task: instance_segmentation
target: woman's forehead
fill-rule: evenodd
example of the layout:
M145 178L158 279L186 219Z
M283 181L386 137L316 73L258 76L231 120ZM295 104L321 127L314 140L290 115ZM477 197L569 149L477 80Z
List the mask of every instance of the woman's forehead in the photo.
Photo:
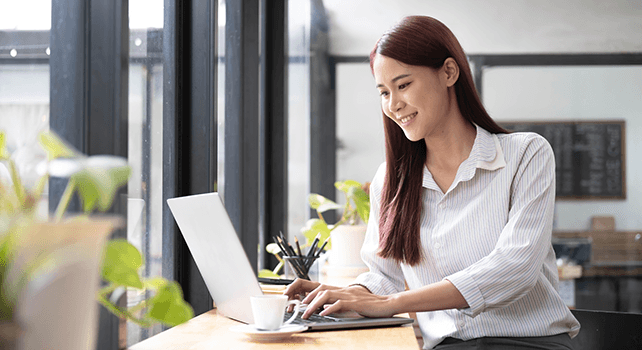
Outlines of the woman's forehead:
M377 84L384 84L389 82L401 74L410 74L413 70L413 66L406 64L389 57L377 54L374 60L373 69L375 80Z

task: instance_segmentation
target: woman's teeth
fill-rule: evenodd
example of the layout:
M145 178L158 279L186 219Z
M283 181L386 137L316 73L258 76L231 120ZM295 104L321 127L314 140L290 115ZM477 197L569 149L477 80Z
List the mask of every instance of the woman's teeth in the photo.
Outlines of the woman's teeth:
M409 121L417 115L417 112L414 113L408 116L401 118L400 121L403 124L407 123Z

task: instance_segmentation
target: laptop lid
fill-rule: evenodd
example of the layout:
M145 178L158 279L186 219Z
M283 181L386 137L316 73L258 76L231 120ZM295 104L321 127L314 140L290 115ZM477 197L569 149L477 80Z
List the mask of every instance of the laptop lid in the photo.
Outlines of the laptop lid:
M262 294L261 288L218 193L207 193L167 199L171 211L203 277L207 287L220 313L227 317L249 324L254 324L249 297ZM385 318L367 318L351 315L333 315L329 321L318 321L305 323L309 330L321 330L344 329L400 325L414 322L412 318L395 317Z
M251 296L261 295L262 291L225 208L217 192L168 199L167 202L181 232L219 312L225 316L252 325L253 319L250 301Z

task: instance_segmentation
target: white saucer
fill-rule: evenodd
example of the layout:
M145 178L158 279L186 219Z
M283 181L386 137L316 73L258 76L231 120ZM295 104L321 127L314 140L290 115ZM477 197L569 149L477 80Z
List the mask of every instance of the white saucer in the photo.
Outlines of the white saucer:
M272 331L266 331L257 329L253 324L244 325L230 326L230 330L243 333L247 335L254 340L261 341L274 341L283 339L289 337L294 334L305 331L309 327L302 325L293 325L291 324L282 326L280 329Z

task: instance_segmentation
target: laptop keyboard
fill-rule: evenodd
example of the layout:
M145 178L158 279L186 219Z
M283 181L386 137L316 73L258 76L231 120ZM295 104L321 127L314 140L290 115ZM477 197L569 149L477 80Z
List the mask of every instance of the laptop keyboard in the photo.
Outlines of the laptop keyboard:
M332 317L322 316L318 314L313 314L307 319L302 319L301 317L302 313L299 313L292 323L293 324L308 325L312 323L320 323L335 322L339 322L340 320ZM292 316L293 312L286 312L284 317L284 321L286 321Z

